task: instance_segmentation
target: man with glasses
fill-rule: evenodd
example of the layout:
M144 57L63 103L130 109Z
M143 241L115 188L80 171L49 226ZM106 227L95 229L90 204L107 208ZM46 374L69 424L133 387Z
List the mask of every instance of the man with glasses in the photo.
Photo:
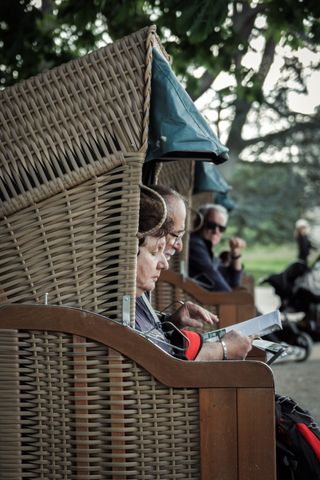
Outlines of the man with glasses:
M208 289L215 291L230 291L240 284L242 271L241 250L245 246L245 242L238 237L229 239L231 262L229 266L223 266L213 253L213 248L220 243L222 236L226 229L228 218L228 212L223 206L214 204L202 205L198 210L199 216L197 223L194 227L194 232L190 235L189 252L189 275Z
M167 235L166 240L165 254L168 261L176 253L180 253L183 249L183 237L185 233L186 207L183 197L177 192L169 187L162 185L151 185L150 187L163 197L166 203L168 215L173 224L170 233ZM176 310L174 314L170 316L170 319L177 327L182 328L186 327L197 328L202 327L205 322L210 325L214 325L216 319L214 315L200 306L191 302L187 302Z

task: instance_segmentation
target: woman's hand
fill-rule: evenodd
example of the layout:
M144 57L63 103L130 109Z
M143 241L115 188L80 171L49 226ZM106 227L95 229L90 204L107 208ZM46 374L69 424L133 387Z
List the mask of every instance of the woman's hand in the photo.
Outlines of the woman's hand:
M196 328L201 328L204 324L211 325L217 324L219 321L218 317L202 307L191 302L186 302L172 315L167 319L175 324L179 329L187 327Z
M252 341L251 337L246 336L237 331L231 331L224 335L223 339L226 349L225 353L221 343L222 342L205 342L202 346L199 353L195 359L195 361L207 361L222 360L226 352L226 360L244 360L252 347Z
M231 360L241 360L245 359L248 353L252 348L252 338L244 335L238 331L232 330L224 335L222 339L225 343L227 348L227 359Z

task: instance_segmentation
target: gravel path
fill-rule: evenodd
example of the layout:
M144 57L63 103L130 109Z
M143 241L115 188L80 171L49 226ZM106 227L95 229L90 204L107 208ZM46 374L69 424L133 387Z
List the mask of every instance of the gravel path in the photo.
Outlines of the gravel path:
M275 389L277 393L290 396L296 400L302 407L310 411L320 425L320 341L314 344L311 355L305 362L295 362L291 361L273 365L271 365L274 374L275 384ZM264 313L273 310L279 306L279 299L274 295L272 288L262 288L258 287L255 292L256 298L256 304L260 311Z

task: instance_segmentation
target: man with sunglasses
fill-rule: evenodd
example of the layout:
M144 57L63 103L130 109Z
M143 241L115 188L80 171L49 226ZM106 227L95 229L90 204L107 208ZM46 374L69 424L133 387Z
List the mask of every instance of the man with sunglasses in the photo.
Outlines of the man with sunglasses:
M213 253L213 248L220 243L222 236L226 229L228 218L228 212L223 206L214 204L202 205L198 210L200 220L194 227L194 232L190 235L189 252L189 275L209 290L218 291L230 291L240 284L242 271L241 250L245 246L245 242L241 239L237 237L229 239L229 243L231 258L231 262L229 266L223 266Z

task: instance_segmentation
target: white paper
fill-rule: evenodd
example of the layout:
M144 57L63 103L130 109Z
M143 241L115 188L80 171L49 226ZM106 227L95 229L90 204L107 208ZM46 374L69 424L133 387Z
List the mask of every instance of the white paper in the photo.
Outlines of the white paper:
M282 328L281 315L279 310L275 310L275 311L255 317L249 320L242 322L220 329L204 333L202 336L204 341L218 341L228 332L232 330L236 330L244 334L244 335L256 337L257 336L263 336L269 334Z
M252 345L257 347L265 351L266 353L267 358L266 363L270 365L272 363L276 360L279 356L284 355L288 347L288 346L285 345L280 343L276 343L261 339L257 339L253 340Z

